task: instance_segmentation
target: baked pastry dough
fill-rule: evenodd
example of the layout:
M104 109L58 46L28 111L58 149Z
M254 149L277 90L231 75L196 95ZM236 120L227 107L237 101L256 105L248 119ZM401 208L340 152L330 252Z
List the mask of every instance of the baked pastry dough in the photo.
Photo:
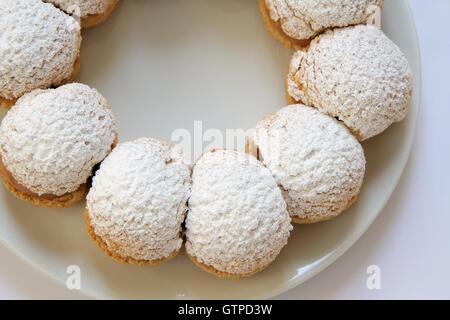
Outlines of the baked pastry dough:
M330 30L314 39L307 49L297 51L292 58L287 79L287 88L289 96L296 102L315 107L325 114L335 117L344 123L360 141L366 140L383 132L392 124L403 120L407 114L411 102L413 81L408 61L397 45L387 38L381 30L373 26L360 25L359 26Z
M187 203L190 187L190 170L178 149L170 144L154 139L142 138L134 141L119 144L101 165L93 179L92 186L87 197L87 208L85 212L85 222L90 236L107 255L118 261L134 264L145 264L156 265L177 255L183 243L182 225L187 209Z
M75 83L62 86L56 89L36 90L22 96L6 115L0 126L0 153L2 165L2 180L11 192L19 198L36 205L55 207L63 207L68 206L85 197L88 188L86 186L95 166L107 156L117 141L117 130L114 117L107 100L95 90L85 85Z
M7 107L12 106L16 100L26 93L36 89L44 89L73 81L79 70L79 57L81 41L80 26L75 19L67 15L50 4L46 4L39 0L1 0L0 5L0 33L1 37L0 56L0 105Z
M95 26L103 22L111 15L119 1L120 0L42 0L45 2L49 2L53 4L65 12L69 14L74 15L79 14L80 22L82 28L87 28Z
M346 127L333 118L321 113L316 109L302 105L292 105L282 109L259 122L253 131L251 142L257 149L258 157L268 169L272 172L283 192L287 207L293 221L301 224L309 224L329 220L337 216L352 205L356 200L362 186L366 163L362 146L351 134Z
M282 194L270 172L253 156L229 150L217 150L204 154L194 165L192 177L193 182L191 196L189 202L189 210L186 220L186 250L191 259L197 265L206 271L220 277L235 278L250 276L263 270L275 259L286 244L292 228L290 219Z

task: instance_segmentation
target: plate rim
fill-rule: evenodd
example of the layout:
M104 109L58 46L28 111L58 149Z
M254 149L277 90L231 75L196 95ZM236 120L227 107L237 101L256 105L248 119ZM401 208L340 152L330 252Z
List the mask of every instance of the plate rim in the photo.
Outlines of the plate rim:
M418 35L415 18L409 1L403 0L406 11L405 13L411 22L411 32L415 40L414 42L415 52L418 58L417 64L418 68L417 72L418 76L414 80L415 91L414 93L417 97L417 105L416 112L409 114L409 117L413 117L411 128L412 134L408 135L408 139L406 142L406 151L401 158L401 168L395 178L393 183L388 190L388 196L381 203L373 216L364 227L343 242L331 253L321 258L319 266L311 268L298 277L286 281L284 285L278 286L263 293L254 295L251 299L269 299L274 298L293 289L298 286L310 280L322 272L339 259L342 255L350 250L368 230L379 216L393 195L400 181L403 176L411 155L412 149L417 133L417 125L422 106L422 58L420 42ZM31 267L62 288L66 287L64 282L32 260L11 245L0 236L0 244L30 267ZM90 290L81 289L74 291L88 299L110 300L115 298L111 296L107 296L99 294ZM190 299L196 299L191 296Z

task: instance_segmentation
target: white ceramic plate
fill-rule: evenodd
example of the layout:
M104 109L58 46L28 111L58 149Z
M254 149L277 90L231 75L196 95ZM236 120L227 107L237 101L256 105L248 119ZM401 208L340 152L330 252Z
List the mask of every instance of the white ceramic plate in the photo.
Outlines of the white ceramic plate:
M231 0L223 1L201 0L127 0L122 2L108 22L96 28L83 32L82 71L79 80L97 88L110 100L117 117L122 141L148 136L170 140L171 134L177 127L193 131L195 119L203 121L203 129L250 128L261 118L284 105L284 79L287 69L290 53L270 37L261 22L256 0ZM288 244L274 264L264 272L249 279L237 280L220 280L198 269L182 254L172 261L157 267L141 267L118 264L106 257L88 240L82 221L82 205L64 210L49 210L32 207L15 199L4 189L0 188L0 237L7 246L34 266L60 282L66 283L66 266L79 265L82 272L82 289L86 294L100 298L261 298L274 296L302 283L324 269L350 248L372 223L383 207L394 189L403 170L411 148L420 101L420 58L414 23L407 1L387 0L383 16L383 30L406 52L415 76L414 100L409 115L403 123L395 125L382 135L364 144L368 162L367 178L359 201L350 211L330 222L311 226L296 226Z

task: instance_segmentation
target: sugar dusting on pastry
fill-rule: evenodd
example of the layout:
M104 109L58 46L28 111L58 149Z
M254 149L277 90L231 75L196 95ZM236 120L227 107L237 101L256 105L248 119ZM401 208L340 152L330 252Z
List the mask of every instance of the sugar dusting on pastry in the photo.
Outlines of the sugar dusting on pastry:
M337 118L345 123L350 130L361 140L365 140L381 133L394 123L404 119L408 111L411 101L413 80L408 61L397 45L387 38L381 30L373 26L360 25L341 29L330 30L314 39L308 48L296 52L291 60L288 78L288 94L297 101L318 108L321 112Z
M300 40L309 39L330 28L341 27L366 23L372 12L370 9L374 6L382 7L383 0L280 0L265 0L265 4L269 11L272 21L279 23L284 32L290 37Z
M365 170L365 161L364 152L360 144L351 134L345 126L329 116L321 114L317 109L301 105L292 105L282 109L259 122L253 131L251 139L257 148L262 162L272 173L283 190L289 211L295 222L304 223L313 223L328 220L337 216L350 206L356 199L362 186Z
M117 130L114 117L107 100L95 90L85 85L73 83L56 89L36 90L23 96L7 114L0 125L0 151L3 163L18 183L37 195L44 195L48 194L59 196L75 191L91 177L94 166L102 161L108 154L117 136Z
M91 15L99 15L104 13L108 8L118 0L44 0L44 2L48 2L52 3L56 6L62 10L66 12L70 12L74 8L79 8L81 15L81 17L85 17Z
M287 242L292 227L281 192L270 172L257 159L252 156L232 151L217 150L203 155L193 168L193 180L192 193L189 202L189 212L186 219L187 253L203 264L212 267L216 271L237 276L243 276L252 274L256 271L263 269L275 259Z
M10 100L14 100L26 93L39 88L46 88L63 83L73 75L75 63L78 59L81 41L80 26L75 19L67 15L50 4L46 4L39 0L1 0L0 5L0 97Z
M87 207L91 226L96 234L106 244L108 252L121 258L130 258L136 261L144 262L164 259L178 252L182 245L182 225L187 209L187 201L190 189L190 170L188 165L184 162L182 154L179 149L167 143L154 139L142 138L134 141L119 144L105 160L93 179L92 187L87 197Z

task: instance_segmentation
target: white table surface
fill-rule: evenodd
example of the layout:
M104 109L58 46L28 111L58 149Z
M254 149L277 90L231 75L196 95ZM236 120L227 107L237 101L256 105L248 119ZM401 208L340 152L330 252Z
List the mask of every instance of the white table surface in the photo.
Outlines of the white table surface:
M365 235L342 257L330 267L306 283L278 297L284 299L397 299L401 298L424 299L450 299L450 112L450 82L448 78L450 74L450 0L411 0L413 12L415 17L421 45L423 69L423 87L422 106L414 148L406 170L394 194L380 216ZM83 294L68 290L31 267L0 245L0 299L67 299L86 298ZM369 265L378 265L381 269L381 290L368 290L366 284L367 275L366 270Z

